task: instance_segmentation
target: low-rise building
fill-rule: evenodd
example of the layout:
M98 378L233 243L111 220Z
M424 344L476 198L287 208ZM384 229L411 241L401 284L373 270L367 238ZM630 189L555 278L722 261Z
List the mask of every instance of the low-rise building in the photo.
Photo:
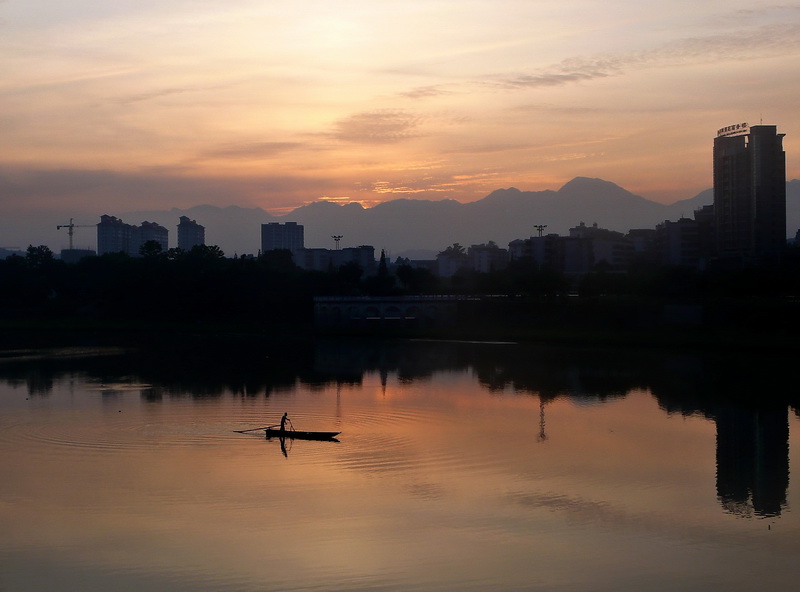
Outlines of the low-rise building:
M595 222L590 228L581 222L579 226L570 229L570 238L589 240L591 247L591 267L595 268L598 264L604 264L607 268L618 271L627 270L631 261L634 249L630 240L626 238L624 234L619 232L601 228Z
M60 253L60 259L66 263L74 264L86 257L91 257L96 255L95 251L91 249L62 249Z
M490 243L470 246L467 252L468 257L470 261L472 270L482 273L487 273L507 268L508 262L508 250L500 248L495 243L491 242Z
M302 269L318 271L334 271L343 265L350 263L358 264L366 275L372 275L376 272L377 266L374 253L374 247L369 245L363 245L356 247L349 247L340 249L308 248L299 249L294 255L296 265Z

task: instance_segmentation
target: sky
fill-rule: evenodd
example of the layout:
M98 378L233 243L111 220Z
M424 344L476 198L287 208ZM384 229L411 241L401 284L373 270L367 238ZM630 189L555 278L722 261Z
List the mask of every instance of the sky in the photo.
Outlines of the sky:
M711 149L717 129L738 122L774 124L786 135L787 179L800 177L800 2L608 0L402 0L225 0L0 0L0 248L25 223L69 218L94 225L102 214L201 205L260 207L278 216L312 201L359 202L366 207L397 198L476 201L498 188L557 189L575 176L600 177L653 201L668 203L691 197L712 186Z

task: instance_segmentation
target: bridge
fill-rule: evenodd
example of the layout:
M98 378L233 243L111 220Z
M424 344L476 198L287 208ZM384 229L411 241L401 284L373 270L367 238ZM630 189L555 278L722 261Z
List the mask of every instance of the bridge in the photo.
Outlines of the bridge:
M469 296L431 295L425 296L368 297L315 297L314 302L314 315L315 325L319 328L353 328L391 329L404 328L418 328L451 326L456 323L459 302L473 300Z

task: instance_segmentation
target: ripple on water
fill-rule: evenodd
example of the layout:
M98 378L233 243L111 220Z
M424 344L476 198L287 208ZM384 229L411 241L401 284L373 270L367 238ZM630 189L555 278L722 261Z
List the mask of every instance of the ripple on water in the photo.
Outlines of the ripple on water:
M153 417L121 412L87 419L83 421L40 421L37 417L7 425L0 432L0 443L10 448L24 446L45 453L55 448L92 449L98 451L116 451L154 449L165 445L176 446L193 446L199 443L226 439L230 434L220 422L203 418L196 421L187 421L186 417L178 414L163 414Z
M458 418L433 416L420 409L398 409L378 415L358 412L349 414L340 439L348 445L337 456L337 464L343 469L369 473L405 472L423 467L430 469L432 474L466 470L489 474L496 469L496 459L493 451L485 447L475 446L467 452L459 446L442 447L438 445L437 430L458 428Z

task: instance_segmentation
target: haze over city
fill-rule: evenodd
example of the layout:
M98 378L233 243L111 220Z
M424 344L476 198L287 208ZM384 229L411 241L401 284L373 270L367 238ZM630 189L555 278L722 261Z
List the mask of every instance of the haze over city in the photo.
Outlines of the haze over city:
M776 124L786 136L787 179L800 178L797 59L800 52L800 3L706 2L468 2L300 1L288 4L233 0L222 5L194 2L0 1L0 122L0 246L16 245L38 227L57 237L56 223L97 223L99 215L202 205L260 207L277 216L313 201L358 202L366 207L397 198L475 202L497 189L514 186L524 191L557 189L576 176L604 178L650 200L666 204L692 197L712 186L711 145L718 128L738 122Z

